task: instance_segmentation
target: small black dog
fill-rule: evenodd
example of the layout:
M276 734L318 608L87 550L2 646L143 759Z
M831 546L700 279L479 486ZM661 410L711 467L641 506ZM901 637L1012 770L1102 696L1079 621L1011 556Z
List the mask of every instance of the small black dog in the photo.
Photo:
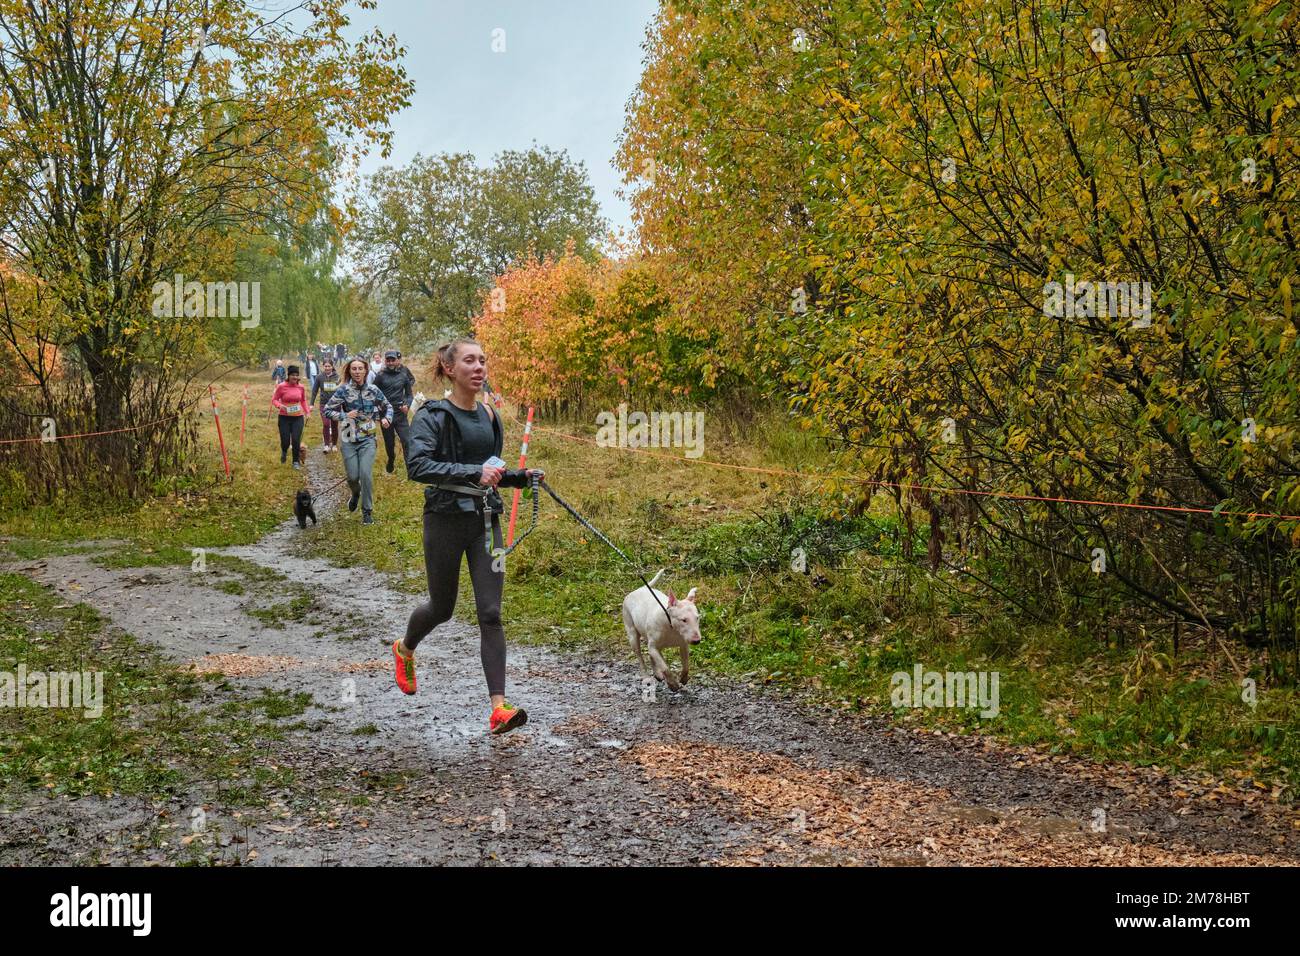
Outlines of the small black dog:
M305 529L307 518L310 517L313 525L317 525L317 519L315 515L312 495L308 490L303 489L296 492L294 507L294 512L300 527Z

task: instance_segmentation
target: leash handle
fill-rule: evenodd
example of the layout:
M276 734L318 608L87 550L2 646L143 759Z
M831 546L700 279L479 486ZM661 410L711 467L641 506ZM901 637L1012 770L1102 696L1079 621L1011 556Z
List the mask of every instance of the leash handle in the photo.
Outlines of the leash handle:
M529 475L532 498L532 517L529 527L509 546L502 548L494 548L491 524L491 513L487 506L486 494L481 501L484 516L485 538L485 548L489 556L493 558L495 564L509 554L522 543L535 528L538 520L540 501L538 490L539 483L544 484L535 472Z

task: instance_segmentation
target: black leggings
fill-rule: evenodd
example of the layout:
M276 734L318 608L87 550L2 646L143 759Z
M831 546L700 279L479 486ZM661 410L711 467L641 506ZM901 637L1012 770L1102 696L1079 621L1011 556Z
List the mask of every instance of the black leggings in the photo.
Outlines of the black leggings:
M491 557L485 552L483 518L479 512L436 513L426 511L424 515L423 540L430 601L420 605L410 615L404 644L412 649L437 626L451 619L456 604L462 556L467 556L481 635L481 657L490 695L505 694L506 642L501 620L501 608L504 572L493 571ZM502 542L499 516L494 515L492 521L494 547L500 547Z
M284 460L286 450L292 445L293 461L299 461L301 438L303 432L304 418L300 416L279 415L279 431L282 456Z

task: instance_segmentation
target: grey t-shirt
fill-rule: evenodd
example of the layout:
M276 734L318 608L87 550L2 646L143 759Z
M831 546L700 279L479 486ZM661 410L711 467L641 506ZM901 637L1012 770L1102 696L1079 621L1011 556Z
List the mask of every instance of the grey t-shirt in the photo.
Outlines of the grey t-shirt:
M476 403L475 411L471 412L460 408L449 401L448 403L459 427L462 442L463 464L474 465L481 464L494 455L495 448L495 436L493 427L486 410L481 403Z

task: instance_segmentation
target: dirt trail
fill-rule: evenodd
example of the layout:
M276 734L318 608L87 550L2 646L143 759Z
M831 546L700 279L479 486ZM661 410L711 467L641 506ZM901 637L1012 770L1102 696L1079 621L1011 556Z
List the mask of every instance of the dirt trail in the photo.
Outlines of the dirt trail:
M367 588L355 597L327 599L339 616L271 627L246 612L247 597L218 590L188 568L105 569L79 553L26 564L27 573L72 600L89 603L127 632L162 648L173 659L222 670L251 695L263 688L310 692L315 703L301 719L311 724L260 756L267 764L296 770L300 784L253 811L225 808L218 793L193 792L168 809L169 819L187 820L193 806L203 806L212 830L199 841L211 859L256 864L486 863L645 864L855 863L888 865L1296 863L1300 839L1284 812L1223 796L1215 802L1171 796L1176 784L1158 774L1105 769L1062 758L1054 762L975 738L928 735L891 728L887 722L837 716L698 673L680 695L659 688L655 700L646 702L634 660L510 646L509 696L530 712L527 728L502 738L489 738L476 629L454 620L420 645L417 697L400 695L391 677L387 647L419 598L389 590L380 575L297 555L325 552L346 511L335 517L344 488L317 502L323 525L302 531L291 520L255 545L218 551L285 575L323 596ZM62 801L34 795L32 805L0 816L0 846L25 845L20 862L76 862L76 857L126 863L192 859L196 849L174 837L142 853L130 851L131 836L158 824L157 807L126 799ZM318 453L310 465L317 488L331 483ZM364 793L366 806L334 795Z

